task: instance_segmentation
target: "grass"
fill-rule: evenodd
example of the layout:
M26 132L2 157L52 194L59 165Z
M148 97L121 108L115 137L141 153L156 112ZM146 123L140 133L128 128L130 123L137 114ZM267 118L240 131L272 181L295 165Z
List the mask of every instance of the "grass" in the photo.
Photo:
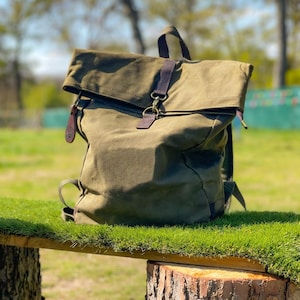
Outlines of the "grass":
M243 132L239 139L237 139L234 145L235 155L235 178L241 188L244 195L247 201L248 208L252 210L267 210L290 211L300 212L300 205L299 196L300 188L299 184L300 174L300 157L299 153L300 145L300 131L260 130L249 129L249 131Z
M82 248L89 246L100 248L110 247L116 252L153 251L164 254L176 254L189 257L202 256L224 257L229 256L244 257L260 261L270 273L290 279L300 285L300 230L299 226L300 214L277 212L237 212L229 214L213 222L206 224L190 226L148 227L135 227L100 225L96 226L77 225L69 222L65 223L59 218L60 205L52 201L46 201L41 205L41 201L31 200L0 199L0 204L2 208L0 215L0 232L30 236L51 238L63 243L68 240Z
M21 198L43 200L50 200L57 199L57 188L59 181L65 178L73 177L77 178L81 168L81 163L85 150L85 146L82 140L77 137L76 141L71 145L64 142L64 132L61 130L19 130L14 131L10 130L0 130L0 137L1 148L0 169L1 195L5 197Z
M268 259L268 268L282 273L287 272L286 276L296 276L291 275L289 261L293 256L299 256L299 249L288 243L299 242L299 223L300 203L299 198L300 158L299 154L300 144L300 132L296 131L249 130L235 133L235 178L246 199L250 218L260 220L256 225L243 224L242 216L247 216L236 211L242 210L237 203L233 202L231 218L225 226L215 223L218 228L213 230L217 236L210 232L211 238L206 247L220 254L228 245L225 236L231 232L230 252L242 255L247 251L253 249L252 255L259 255L263 249L260 244L275 250L271 253L277 257L276 266ZM73 144L64 143L63 130L46 130L26 131L0 130L0 173L1 199L30 199L30 201L40 201L41 207L45 204L47 209L52 212L54 218L58 218L57 186L61 179L76 177L80 174L82 158L85 151L85 146L78 136ZM99 256L47 250L41 250L41 259L43 270L43 293L47 299L143 299L145 292L145 262L139 260ZM119 233L116 226L114 248L122 249L123 233ZM277 230L276 239L267 238L271 221L273 229ZM291 248L288 257L278 258L283 248ZM183 229L182 233L183 241L195 228ZM76 198L74 191L70 189L67 193L67 198ZM146 247L147 238L138 245L131 245L131 247ZM151 248L161 246L160 239L152 242ZM214 238L221 239L219 249L214 246ZM276 211L281 213L275 217L270 213L259 213L265 211ZM250 235L258 240L256 244L247 239ZM196 241L188 244L200 251ZM238 226L233 226L235 217L239 216ZM284 217L285 223L277 221L279 216ZM162 233L161 239L166 239L169 233ZM105 236L111 240L112 236L109 230ZM269 216L271 220L264 222L263 216ZM241 232L248 233L244 235L245 239L241 240ZM263 253L263 259L268 258L268 253ZM85 234L76 237L81 240ZM289 218L292 226L288 225ZM151 235L151 228L147 234ZM208 231L207 227L201 230ZM81 228L77 231L82 234ZM222 220L226 223L226 217Z

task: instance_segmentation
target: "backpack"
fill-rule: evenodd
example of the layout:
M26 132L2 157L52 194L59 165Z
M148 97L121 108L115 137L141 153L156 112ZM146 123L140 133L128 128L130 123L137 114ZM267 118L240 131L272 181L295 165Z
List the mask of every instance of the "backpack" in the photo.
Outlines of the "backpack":
M158 40L159 58L139 54L103 52L99 51L75 49L63 86L64 90L78 96L72 106L65 136L67 142L73 142L76 132L88 143L79 179L69 179L62 182L59 188L59 196L64 205L63 216L65 220L72 220L79 224L99 224L152 225L156 226L207 222L223 215L230 203L231 194L235 196L246 209L245 202L233 178L232 134L231 123L236 114L244 125L243 114L246 90L253 66L243 62L224 60L207 60L197 61L191 60L189 50L176 28L172 26L166 28ZM68 206L62 195L63 185L73 183L79 190L79 197L74 209ZM183 58L179 60L170 59L166 35L174 35L179 43Z

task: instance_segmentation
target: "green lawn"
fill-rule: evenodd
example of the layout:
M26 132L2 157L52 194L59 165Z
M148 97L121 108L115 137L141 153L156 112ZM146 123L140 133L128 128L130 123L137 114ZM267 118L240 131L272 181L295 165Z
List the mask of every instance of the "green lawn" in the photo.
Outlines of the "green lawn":
M238 183L246 199L249 210L256 210L260 211L267 210L287 211L300 212L300 131L260 130L250 129L246 131L244 129L241 135L236 134L236 138L234 146L235 156L235 179Z
M250 212L275 211L300 213L299 191L300 165L300 131L278 131L249 129L241 132L235 132L235 179L244 195ZM77 178L80 172L82 160L85 150L85 145L78 135L73 144L64 143L64 130L0 130L0 172L1 198L8 198L29 199L41 201L58 201L57 188L59 181L66 178ZM46 250L41 250L41 259L43 270L43 294L48 299L144 299L145 289L145 262L133 259L119 258ZM69 189L66 194L67 198L76 199L75 191ZM234 202L231 211L241 210L238 204Z

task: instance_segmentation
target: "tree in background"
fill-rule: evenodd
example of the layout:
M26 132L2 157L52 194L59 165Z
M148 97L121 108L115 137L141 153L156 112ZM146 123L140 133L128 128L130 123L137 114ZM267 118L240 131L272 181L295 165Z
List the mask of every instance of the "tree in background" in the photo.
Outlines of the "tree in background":
M300 0L288 0L287 22L287 33L288 31L287 37L288 51L288 67L286 75L286 80L288 85L299 85L300 81L300 55L299 57L300 49Z
M66 50L70 51L76 48L84 48L104 50L107 49L120 50L129 50L129 46L126 40L123 38L124 28L128 28L132 32L135 48L130 50L144 54L145 46L142 33L140 27L140 21L139 12L136 8L135 4L133 0L115 0L109 1L89 0L85 1L77 0L53 0L51 8L49 12L49 24L52 29L51 39L58 41Z
M44 12L46 1L33 1L11 0L8 5L0 7L0 39L1 43L0 50L0 57L1 77L6 80L0 82L4 84L1 88L2 96L9 97L1 100L6 102L16 98L16 106L19 110L23 110L22 87L25 68L23 64L23 55L25 40L32 36L30 22L36 18L39 14ZM41 299L41 276L39 260L39 249L11 247L0 245L0 269L1 273L0 284L0 299L12 299L14 294L20 299ZM7 89L11 83L13 89ZM11 92L15 92L14 98ZM5 92L9 90L10 93Z
M188 0L146 0L142 1L126 0L114 0L110 1L88 0L84 1L78 0L7 0L6 5L0 3L0 76L7 81L0 81L4 91L0 96L1 106L22 109L24 105L24 93L23 84L24 78L31 76L29 67L26 63L26 55L32 48L43 42L53 44L61 52L70 53L73 48L89 48L101 50L131 51L141 53L150 53L160 31L166 24L173 24L177 26L189 46L194 59L232 59L250 62L256 66L251 82L251 88L269 88L273 86L272 81L275 77L271 71L278 60L282 66L277 73L277 86L283 85L284 75L287 69L288 80L285 84L297 83L300 62L297 58L299 51L299 0L291 0L287 1L279 0L255 0L251 2L236 0L214 0L210 1ZM282 30L282 39L278 39L275 21L275 4L285 21L288 35ZM278 42L282 41L280 60L268 55L269 46ZM286 15L283 9L278 5L286 5ZM288 64L284 61L285 52L288 57ZM288 39L286 45L283 38L287 35ZM32 86L36 85L33 80Z
M11 0L5 5L0 5L0 22L2 46L1 53L1 60L6 62L5 67L2 69L3 75L9 77L15 93L16 106L19 110L23 110L22 89L22 83L28 69L24 61L24 52L28 51L25 47L28 40L39 38L39 34L34 27L37 23L39 17L45 14L51 3L51 1L28 0ZM8 101L12 99L4 99Z
M275 71L274 86L276 88L283 88L286 84L287 58L287 39L286 18L287 5L286 0L275 0L277 11L277 22L278 44L278 54Z
M272 1L265 1L272 3L276 6L276 22L277 20L276 29L277 53L277 57L275 63L273 88L281 88L290 85L300 84L300 62L298 58L299 48L300 10L300 0L274 0Z
M268 12L264 10L261 12L255 5L250 3L246 5L244 1L224 0L202 1L191 0L187 2L178 0L166 0L162 2L159 0L148 0L149 17L152 22L163 22L176 25L182 33L191 51L192 59L226 59L239 60L252 63L256 66L250 83L252 88L264 88L272 86L272 76L273 62L272 58L267 55L266 46L274 41L272 33L275 31L269 28L270 16ZM252 16L256 17L254 23Z
M138 10L136 8L133 0L120 0L120 2L123 6L124 10L124 13L127 17L131 24L131 26L133 34L133 38L135 42L135 48L137 53L145 54L146 48L141 31L140 26L140 19Z

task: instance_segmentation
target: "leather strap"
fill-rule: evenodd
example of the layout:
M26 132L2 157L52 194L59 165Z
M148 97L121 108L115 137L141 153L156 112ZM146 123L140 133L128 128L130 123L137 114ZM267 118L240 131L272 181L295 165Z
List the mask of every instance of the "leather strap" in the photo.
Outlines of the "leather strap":
M225 147L225 156L222 170L224 178L224 182L225 202L225 211L228 211L230 207L231 201L231 197L232 195L238 200L245 210L246 210L246 204L244 199L237 185L233 180L233 149L232 128L232 124L228 125L226 129L228 138L227 143Z
M160 77L156 87L151 94L153 101L152 106L147 107L144 111L142 119L139 122L136 127L138 129L146 129L150 128L152 124L156 121L159 111L158 107L159 107L160 102L165 100L168 96L167 94L173 71L175 67L176 62L172 60L165 60L164 64L161 69L160 73Z
M233 125L229 124L226 129L227 131L227 143L225 147L225 156L223 164L223 175L225 176L225 180L230 181L233 179L233 149L232 130L232 126Z
M169 34L175 36L178 40L180 45L181 51L183 57L189 60L191 60L191 58L189 50L183 39L181 37L177 29L173 26L169 26L168 28L167 26L161 35L158 39L158 45L159 55L160 57L169 58L169 50L166 39L166 35Z
M76 115L77 109L76 105L73 105L71 108L71 110L67 125L65 132L65 138L66 142L71 143L74 141L76 134Z
M67 203L66 203L62 194L62 190L64 186L68 184L72 184L74 185L80 190L79 182L78 179L68 179L61 181L61 182L58 188L58 192L60 201L62 202L64 206L69 207Z
M224 181L225 199L225 210L228 210L230 205L230 197L233 195L239 202L243 207L246 211L246 204L244 199L235 181Z
M166 60L160 72L160 78L155 90L154 90L151 95L153 99L154 98L157 96L159 96L161 98L167 97L167 93L171 79L174 68L175 68L176 62L172 60Z

